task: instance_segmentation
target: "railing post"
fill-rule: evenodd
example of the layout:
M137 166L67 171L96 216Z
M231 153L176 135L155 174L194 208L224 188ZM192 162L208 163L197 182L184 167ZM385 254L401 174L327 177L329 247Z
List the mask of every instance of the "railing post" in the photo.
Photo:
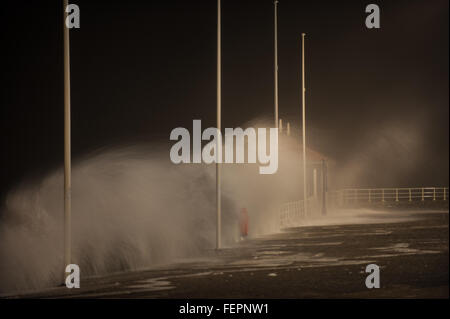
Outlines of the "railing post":
M444 186L443 200L446 201L446 189Z
M382 190L382 201L384 204L385 200L385 193L383 188Z
M424 201L424 188L422 188L422 193L421 200Z
M433 191L433 201L437 200L436 199L436 189L434 186Z
M409 202L413 201L412 200L412 195L411 188L409 188Z
M398 188L396 188L396 196L395 201L398 202L399 201L398 192Z
M368 202L371 203L371 189L369 189L368 193L369 191L368 196Z

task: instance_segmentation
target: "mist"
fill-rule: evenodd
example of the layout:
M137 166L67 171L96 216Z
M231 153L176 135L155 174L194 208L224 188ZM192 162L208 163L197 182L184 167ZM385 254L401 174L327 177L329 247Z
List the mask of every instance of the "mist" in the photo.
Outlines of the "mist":
M84 277L105 275L111 273L144 269L202 255L215 248L216 221L215 164L173 164L169 157L171 145L155 143L140 143L126 146L103 148L74 159L72 170L72 262L79 265ZM39 178L25 181L7 194L0 213L0 293L40 289L60 284L63 276L63 171L60 167ZM272 175L259 174L259 164L222 164L222 239L224 247L231 247L239 242L239 211L246 207L249 217L249 237L255 237L280 231L280 207L287 202L297 201L303 197L300 133L297 126L291 125L291 136L286 136L285 131L279 134L279 164L277 173ZM342 187L369 185L367 181L382 182L384 187L392 186L407 175L413 175L421 165L421 150L426 140L420 128L414 122L409 123L390 121L355 138L354 146L343 161L335 161L332 156L339 153L339 144L329 147L323 156L328 160L330 190ZM306 221L305 225L355 221L362 222L360 214L367 214L367 210L349 213L331 209L328 217ZM307 146L316 151L322 140L331 138L310 127L312 144ZM270 127L272 122L264 118L257 118L240 126L244 128Z
M74 160L72 168L72 262L79 265L84 277L103 275L115 272L143 269L185 258L199 256L214 248L216 228L215 165L197 164L173 164L169 157L170 148L163 145L153 144L138 144L122 147L101 149ZM63 169L59 168L38 179L26 181L8 193L0 215L0 292L32 290L61 284L63 272ZM271 175L259 175L258 164L222 164L222 239L224 247L230 247L239 241L238 222L240 209L247 208L249 216L249 237L280 231L278 210L281 204L289 200L299 199L301 182L299 145L296 140L280 136L279 151L280 163L278 173ZM268 123L257 120L242 127L269 127Z

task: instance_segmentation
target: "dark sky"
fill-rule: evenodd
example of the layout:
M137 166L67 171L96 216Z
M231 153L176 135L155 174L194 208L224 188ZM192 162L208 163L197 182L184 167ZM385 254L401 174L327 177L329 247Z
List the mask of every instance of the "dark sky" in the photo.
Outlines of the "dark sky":
M381 7L381 30L365 28L365 7L370 1L315 1L281 0L279 6L279 43L280 117L289 118L295 128L300 122L300 33L307 32L307 74L308 140L315 148L342 163L350 160L361 146L373 143L374 137L383 135L389 141L392 127L416 132L421 141L419 149L408 150L419 156L415 167L417 172L398 182L412 186L448 184L449 65L448 60L449 1L445 0L375 1ZM190 128L194 119L202 119L204 125L213 126L216 114L216 2L212 0L117 1L77 0L81 10L81 29L71 31L72 115L72 145L74 158L99 147L141 141L167 140L172 129L179 126ZM63 161L63 82L62 1L14 1L2 1L0 20L2 80L1 107L1 194L22 181L62 165ZM222 0L223 108L223 127L235 127L257 116L271 116L273 108L273 5L271 0Z

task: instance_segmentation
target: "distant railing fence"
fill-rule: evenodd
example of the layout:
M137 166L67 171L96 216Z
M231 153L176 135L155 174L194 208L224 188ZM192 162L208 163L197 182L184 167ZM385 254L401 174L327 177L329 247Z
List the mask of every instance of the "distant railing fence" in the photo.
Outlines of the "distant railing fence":
M302 224L302 220L303 222L308 217L319 214L319 207L318 202L316 198L309 198L307 201L307 210L305 213L304 206L304 201L300 200L286 203L281 206L280 211L280 227L283 228L290 227L294 227Z
M368 205L402 203L448 201L448 187L414 187L412 188L350 188L327 192L326 201L325 206L320 197L312 197L307 200L307 208L305 213L303 200L294 201L283 204L280 208L279 214L280 218L280 227L285 228L299 226L303 224L308 217L325 215L328 208L336 208L357 205Z
M332 203L340 205L355 203L369 203L402 202L425 201L448 201L448 187L416 187L414 188L349 188L330 192L328 196Z

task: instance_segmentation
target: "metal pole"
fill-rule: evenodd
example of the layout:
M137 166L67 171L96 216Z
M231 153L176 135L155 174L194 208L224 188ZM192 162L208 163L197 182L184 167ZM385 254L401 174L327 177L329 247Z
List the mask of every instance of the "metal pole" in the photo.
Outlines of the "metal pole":
M323 158L322 163L322 215L326 215L327 213L327 202L326 204L327 196L327 192L328 188L327 181L327 167L326 162Z
M69 29L66 25L66 19L68 15L66 11L68 4L68 0L64 0L64 19L63 23L64 45L64 263L65 261L64 272L67 265L71 264L71 121L70 117L71 113L70 96L70 57L69 34Z
M306 113L305 108L306 110L305 99L305 90L306 92L305 85L305 44L304 42L306 33L302 33L302 106L303 140L303 189L304 207L305 215L307 215L307 188L306 165Z
M317 170L315 167L313 170L313 194L314 200L317 200L318 199L317 194L318 193L317 190Z
M221 0L218 0L217 5L217 128L219 133L218 140L221 139L221 134L220 136L221 128ZM217 160L216 167L216 208L217 214L216 245L216 249L221 249L221 168L219 163L220 159ZM216 152L219 152L218 146L222 143L218 143Z
M278 1L276 0L274 2L274 104L275 120L274 118L275 123L275 127L278 127L278 42L277 38L278 28L277 9Z

